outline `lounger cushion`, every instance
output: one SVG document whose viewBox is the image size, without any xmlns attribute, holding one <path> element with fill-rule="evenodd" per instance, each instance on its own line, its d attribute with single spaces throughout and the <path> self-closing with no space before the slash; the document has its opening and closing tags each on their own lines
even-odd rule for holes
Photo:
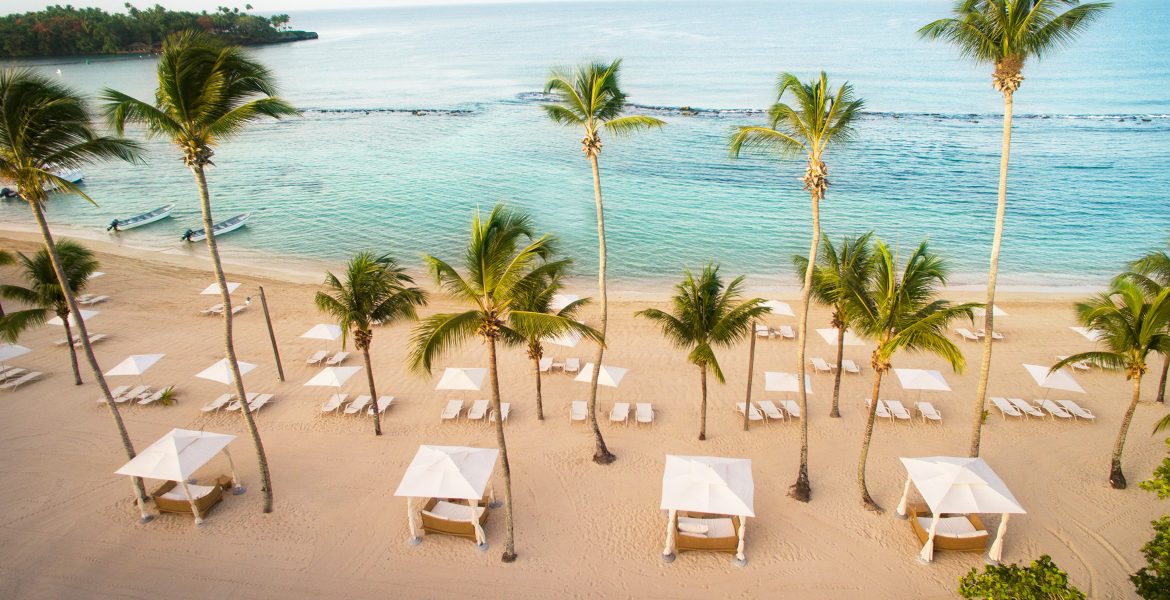
<svg viewBox="0 0 1170 600">
<path fill-rule="evenodd" d="M 966 517 L 943 517 L 939 521 L 936 531 L 936 536 L 941 536 L 955 538 L 969 538 L 978 537 L 986 535 L 985 531 L 976 530 Z M 933 517 L 918 517 L 918 521 L 924 530 L 929 531 Z"/>
<path fill-rule="evenodd" d="M 169 491 L 158 497 L 168 500 L 179 501 L 187 501 L 188 499 L 184 490 L 181 484 L 178 484 Z M 190 491 L 192 499 L 197 500 L 209 494 L 214 490 L 216 486 L 190 485 L 187 486 Z"/>
<path fill-rule="evenodd" d="M 702 520 L 685 517 L 678 518 L 678 528 L 680 532 L 691 534 L 700 534 L 705 535 L 708 533 L 709 529 L 708 525 L 702 522 Z"/>
<path fill-rule="evenodd" d="M 472 507 L 462 504 L 458 504 L 444 501 L 440 501 L 429 511 L 424 511 L 425 514 L 437 518 L 453 521 L 471 522 L 473 519 Z"/>
<path fill-rule="evenodd" d="M 684 524 L 691 526 L 698 525 L 706 528 L 705 537 L 712 538 L 721 538 L 732 537 L 737 535 L 731 518 L 708 518 L 678 517 L 680 534 L 687 535 L 692 535 L 696 537 L 702 537 L 702 534 L 692 534 L 683 530 Z"/>
</svg>

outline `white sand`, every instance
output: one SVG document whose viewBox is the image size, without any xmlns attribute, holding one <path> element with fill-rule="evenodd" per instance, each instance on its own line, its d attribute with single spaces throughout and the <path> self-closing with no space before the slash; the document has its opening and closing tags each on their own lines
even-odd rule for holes
<svg viewBox="0 0 1170 600">
<path fill-rule="evenodd" d="M 978 555 L 938 552 L 932 566 L 917 563 L 918 545 L 907 524 L 893 516 L 904 478 L 897 456 L 965 455 L 980 345 L 962 345 L 970 363 L 966 376 L 952 375 L 936 358 L 897 356 L 896 366 L 943 369 L 955 393 L 922 393 L 945 415 L 942 426 L 878 423 L 870 456 L 869 489 L 888 512 L 877 516 L 861 509 L 854 477 L 871 377 L 867 350 L 846 348 L 864 371 L 843 381 L 841 420 L 827 418 L 832 377 L 816 374 L 810 405 L 812 504 L 800 504 L 784 495 L 798 467 L 798 428 L 795 423 L 755 426 L 745 435 L 731 406 L 743 399 L 747 344 L 720 354 L 728 384 L 712 386 L 707 442 L 697 441 L 698 376 L 648 322 L 631 316 L 646 300 L 611 302 L 609 363 L 634 369 L 618 389 L 601 388 L 598 412 L 606 414 L 614 401 L 653 401 L 657 422 L 652 429 L 602 425 L 607 441 L 620 460 L 610 467 L 595 466 L 588 429 L 567 423 L 567 404 L 587 397 L 588 386 L 556 373 L 544 380 L 546 422 L 535 421 L 531 365 L 521 350 L 501 353 L 501 388 L 514 410 L 506 429 L 513 468 L 518 562 L 502 565 L 502 511 L 491 515 L 486 530 L 492 549 L 479 554 L 467 540 L 431 535 L 418 547 L 408 547 L 404 502 L 390 495 L 419 443 L 494 445 L 492 429 L 477 423 L 438 424 L 444 399 L 488 397 L 432 391 L 435 379 L 406 372 L 408 325 L 376 330 L 373 352 L 380 393 L 397 397 L 376 439 L 369 419 L 320 414 L 319 407 L 333 389 L 301 387 L 315 371 L 303 361 L 323 343 L 296 337 L 323 318 L 310 302 L 316 286 L 255 277 L 256 270 L 232 266 L 231 280 L 244 282 L 236 300 L 266 287 L 289 381 L 278 382 L 258 302 L 236 320 L 240 359 L 260 364 L 245 380 L 248 391 L 276 393 L 277 400 L 257 416 L 274 475 L 276 511 L 264 516 L 256 466 L 240 415 L 204 416 L 197 408 L 227 389 L 192 375 L 222 356 L 220 320 L 195 315 L 216 298 L 196 295 L 211 279 L 203 261 L 96 245 L 108 275 L 93 282 L 91 292 L 113 295 L 89 329 L 113 336 L 95 348 L 106 370 L 132 353 L 167 353 L 143 381 L 178 385 L 178 405 L 128 408 L 122 414 L 139 449 L 175 426 L 241 434 L 232 447 L 249 493 L 226 498 L 197 530 L 190 519 L 171 514 L 138 526 L 127 479 L 112 474 L 125 458 L 88 370 L 84 387 L 72 386 L 66 350 L 51 345 L 62 331 L 46 326 L 20 340 L 35 351 L 10 362 L 51 374 L 15 393 L 1 393 L 0 450 L 0 597 L 532 597 L 639 597 L 952 598 L 960 575 L 983 564 Z M 1121 375 L 1096 372 L 1078 376 L 1088 395 L 1068 395 L 1097 413 L 1097 423 L 1006 422 L 993 413 L 984 430 L 983 454 L 1030 512 L 1011 521 L 1004 561 L 1029 561 L 1047 552 L 1091 598 L 1134 598 L 1127 576 L 1143 564 L 1139 549 L 1165 505 L 1137 487 L 1163 456 L 1164 444 L 1148 432 L 1165 409 L 1145 401 L 1137 411 L 1123 463 L 1131 488 L 1118 492 L 1107 487 L 1108 457 L 1130 389 Z M 659 561 L 666 522 L 657 507 L 665 452 L 753 458 L 757 518 L 748 521 L 747 568 L 732 567 L 729 555 L 685 553 L 669 566 Z M 1049 364 L 1055 355 L 1088 349 L 1091 344 L 1073 333 L 1069 297 L 1006 295 L 1000 303 L 1012 315 L 999 321 L 1009 340 L 997 346 L 991 392 L 1034 398 L 1041 394 L 1019 363 Z M 796 343 L 765 339 L 758 344 L 755 399 L 784 397 L 763 392 L 763 370 L 793 371 Z M 444 366 L 485 366 L 486 351 L 475 342 L 445 361 Z M 24 251 L 36 249 L 27 235 L 7 233 L 0 242 Z M 903 392 L 892 377 L 882 392 L 912 405 L 918 392 Z M 809 354 L 832 359 L 832 350 L 814 333 Z M 573 350 L 550 348 L 552 354 L 589 359 L 593 351 L 583 346 Z M 227 470 L 219 458 L 199 474 L 208 479 Z M 343 391 L 365 394 L 364 377 L 354 377 Z M 827 327 L 827 311 L 814 309 L 810 325 Z M 138 383 L 135 377 L 110 378 L 111 386 Z M 426 312 L 454 307 L 448 301 L 436 301 Z M 5 269 L 0 281 L 12 281 L 14 270 Z"/>
</svg>

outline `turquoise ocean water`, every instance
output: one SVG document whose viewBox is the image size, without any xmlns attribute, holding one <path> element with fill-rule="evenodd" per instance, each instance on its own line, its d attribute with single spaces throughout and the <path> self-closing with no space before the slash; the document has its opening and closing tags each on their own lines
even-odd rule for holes
<svg viewBox="0 0 1170 600">
<path fill-rule="evenodd" d="M 255 49 L 254 54 L 277 73 L 285 96 L 305 111 L 303 118 L 257 125 L 219 151 L 209 179 L 218 218 L 253 211 L 249 226 L 220 242 L 228 258 L 278 263 L 275 255 L 335 261 L 362 247 L 389 251 L 418 266 L 420 252 L 455 258 L 472 210 L 502 201 L 531 210 L 540 228 L 557 233 L 585 277 L 597 261 L 590 170 L 579 149 L 580 132 L 548 123 L 536 98 L 550 66 L 597 58 L 624 57 L 623 82 L 636 109 L 667 120 L 669 127 L 627 140 L 607 139 L 601 159 L 612 275 L 622 287 L 659 286 L 685 266 L 719 259 L 729 272 L 749 273 L 756 284 L 793 284 L 789 255 L 807 251 L 809 207 L 798 180 L 803 162 L 754 157 L 733 162 L 726 153 L 726 136 L 734 125 L 761 123 L 778 71 L 792 71 L 807 79 L 823 68 L 835 82 L 849 80 L 868 104 L 856 142 L 827 157 L 833 184 L 822 211 L 826 233 L 835 237 L 871 230 L 900 248 L 926 237 L 954 264 L 954 283 L 977 284 L 984 279 L 994 217 L 1002 100 L 990 85 L 990 68 L 963 62 L 951 48 L 918 41 L 916 27 L 948 13 L 950 0 L 796 0 L 786 1 L 565 3 L 318 11 L 293 14 L 294 27 L 318 31 L 321 40 Z M 1002 283 L 1027 287 L 1101 285 L 1126 259 L 1166 242 L 1170 229 L 1170 4 L 1162 0 L 1123 0 L 1072 47 L 1043 62 L 1028 64 L 1017 102 Z M 49 206 L 52 222 L 101 235 L 110 220 L 176 202 L 173 219 L 119 235 L 121 244 L 164 251 L 182 251 L 178 235 L 199 222 L 194 180 L 168 144 L 153 140 L 146 165 L 107 164 L 87 169 L 85 188 L 101 206 L 57 198 Z M 154 61 L 149 58 L 25 61 L 90 94 L 108 85 L 146 99 L 153 91 Z M 28 226 L 32 220 L 18 203 L 2 202 L 0 221 Z M 704 110 L 684 116 L 682 105 Z"/>
</svg>

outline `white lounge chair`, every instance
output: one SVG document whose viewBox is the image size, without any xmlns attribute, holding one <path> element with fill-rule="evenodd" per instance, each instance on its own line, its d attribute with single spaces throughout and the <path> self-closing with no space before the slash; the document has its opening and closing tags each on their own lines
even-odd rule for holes
<svg viewBox="0 0 1170 600">
<path fill-rule="evenodd" d="M 638 424 L 653 424 L 654 418 L 654 412 L 651 403 L 637 403 L 635 409 L 635 419 Z"/>
<path fill-rule="evenodd" d="M 348 404 L 344 410 L 345 414 L 355 415 L 367 408 L 372 400 L 371 396 L 367 395 L 360 395 Z"/>
<path fill-rule="evenodd" d="M 167 392 L 173 389 L 173 386 L 167 386 L 157 390 L 152 394 L 142 396 L 138 403 L 139 405 L 144 406 L 159 402 Z"/>
<path fill-rule="evenodd" d="M 1005 398 L 1001 397 L 991 397 L 990 400 L 995 407 L 999 409 L 1002 417 L 1005 421 L 1007 416 L 1018 417 L 1024 417 L 1026 415 Z"/>
<path fill-rule="evenodd" d="M 149 392 L 150 388 L 148 385 L 139 385 L 126 392 L 121 395 L 114 398 L 115 403 L 122 403 L 137 399 L 142 395 Z"/>
<path fill-rule="evenodd" d="M 1069 363 L 1068 366 L 1075 371 L 1087 372 L 1090 371 L 1091 367 L 1090 363 L 1083 361 L 1078 361 L 1073 363 Z M 1057 355 L 1056 357 L 1058 361 L 1063 361 L 1069 357 L 1065 355 Z"/>
<path fill-rule="evenodd" d="M 1001 341 L 1005 339 L 1002 333 L 997 331 L 993 331 L 991 336 L 994 341 Z M 980 329 L 975 332 L 981 338 L 986 336 L 986 330 Z"/>
<path fill-rule="evenodd" d="M 956 328 L 955 333 L 959 335 L 963 340 L 971 342 L 978 342 L 980 339 L 978 335 L 966 328 Z"/>
<path fill-rule="evenodd" d="M 501 402 L 502 421 L 506 423 L 510 414 L 510 403 L 506 402 Z M 496 411 L 493 408 L 489 413 L 489 421 L 495 422 L 497 415 Z"/>
<path fill-rule="evenodd" d="M 1057 400 L 1056 402 L 1062 407 L 1077 418 L 1091 421 L 1095 420 L 1095 415 L 1089 410 L 1079 405 L 1074 401 L 1070 400 Z"/>
<path fill-rule="evenodd" d="M 580 369 L 580 363 L 579 358 L 567 358 L 565 362 L 564 369 L 565 374 L 573 373 L 578 373 Z"/>
<path fill-rule="evenodd" d="M 223 304 L 217 304 L 200 311 L 200 315 L 215 315 L 222 314 L 223 310 Z"/>
<path fill-rule="evenodd" d="M 100 295 L 96 296 L 92 295 L 86 295 L 86 296 L 77 298 L 78 304 L 89 306 L 104 302 L 110 299 L 110 296 L 106 295 Z"/>
<path fill-rule="evenodd" d="M 1072 413 L 1071 413 L 1053 401 L 1048 399 L 1036 400 L 1037 405 L 1038 405 L 1050 414 L 1053 418 L 1057 418 L 1071 420 L 1074 418 Z"/>
<path fill-rule="evenodd" d="M 321 412 L 326 413 L 334 412 L 338 411 L 341 406 L 345 401 L 349 394 L 341 393 L 330 395 L 326 402 L 322 405 Z"/>
<path fill-rule="evenodd" d="M 765 400 L 763 401 L 757 401 L 757 405 L 766 417 L 771 420 L 783 420 L 785 417 L 784 413 L 770 400 Z"/>
<path fill-rule="evenodd" d="M 463 404 L 464 404 L 463 400 L 457 400 L 449 400 L 441 415 L 441 420 L 453 420 L 457 419 L 462 411 Z"/>
<path fill-rule="evenodd" d="M 374 406 L 367 409 L 367 414 L 372 416 L 375 408 L 379 414 L 384 413 L 387 408 L 393 404 L 394 398 L 393 396 L 380 396 Z"/>
<path fill-rule="evenodd" d="M 1045 416 L 1044 412 L 1038 409 L 1030 404 L 1019 398 L 1008 398 L 1008 401 L 1019 410 L 1030 417 L 1038 417 L 1042 418 Z"/>
<path fill-rule="evenodd" d="M 326 361 L 326 366 L 335 366 L 339 365 L 346 360 L 349 355 L 349 352 L 339 351 Z"/>
<path fill-rule="evenodd" d="M 796 335 L 794 331 L 791 326 L 785 325 L 781 325 L 777 330 L 777 335 L 784 339 L 795 339 Z"/>
<path fill-rule="evenodd" d="M 16 377 L 26 372 L 26 369 L 13 366 L 0 366 L 0 382 L 2 382 Z"/>
<path fill-rule="evenodd" d="M 828 363 L 821 357 L 814 357 L 810 359 L 810 361 L 816 373 L 831 373 L 835 367 L 835 366 Z"/>
<path fill-rule="evenodd" d="M 587 417 L 587 403 L 584 401 L 572 401 L 570 409 L 569 418 L 571 423 L 579 422 L 584 423 Z"/>
<path fill-rule="evenodd" d="M 796 419 L 801 419 L 801 411 L 799 405 L 794 400 L 782 400 L 782 405 L 785 412 L 790 416 Z"/>
<path fill-rule="evenodd" d="M 205 413 L 214 412 L 219 410 L 232 400 L 233 395 L 229 393 L 225 393 L 214 400 L 203 406 L 200 410 Z"/>
<path fill-rule="evenodd" d="M 39 379 L 43 374 L 42 372 L 32 371 L 25 374 L 15 379 L 6 382 L 0 385 L 0 390 L 9 390 L 13 391 L 25 384 Z"/>
<path fill-rule="evenodd" d="M 103 333 L 97 333 L 89 335 L 89 341 L 91 345 L 96 344 L 108 338 L 109 336 Z M 74 342 L 74 348 L 82 348 L 83 344 L 81 339 L 77 338 Z"/>
<path fill-rule="evenodd" d="M 123 385 L 109 390 L 111 398 L 116 399 L 126 393 L 131 387 L 127 385 Z M 100 395 L 97 399 L 97 404 L 104 404 L 106 400 L 105 396 Z"/>
<path fill-rule="evenodd" d="M 538 366 L 540 373 L 548 373 L 551 371 L 553 360 L 551 357 L 544 357 L 539 360 Z"/>
<path fill-rule="evenodd" d="M 846 373 L 853 374 L 860 374 L 860 369 L 854 361 L 850 359 L 842 359 L 841 366 L 842 370 Z"/>
<path fill-rule="evenodd" d="M 915 405 L 925 423 L 927 419 L 941 424 L 942 418 L 941 412 L 936 409 L 930 402 L 918 401 Z"/>
<path fill-rule="evenodd" d="M 893 420 L 893 416 L 887 408 L 885 402 L 878 400 L 875 409 L 875 417 Z M 873 399 L 867 399 L 867 408 L 873 405 Z"/>
<path fill-rule="evenodd" d="M 244 304 L 242 305 L 237 305 L 232 308 L 232 315 L 236 315 L 248 309 L 249 304 Z"/>
<path fill-rule="evenodd" d="M 255 398 L 249 401 L 248 406 L 250 412 L 254 413 L 259 411 L 264 406 L 274 399 L 274 394 L 268 393 L 260 394 Z"/>
<path fill-rule="evenodd" d="M 238 411 L 242 409 L 242 405 L 233 394 L 233 398 L 232 402 L 225 407 L 225 410 L 233 412 Z M 253 392 L 249 392 L 246 397 L 249 404 L 257 398 L 261 394 Z"/>
<path fill-rule="evenodd" d="M 885 403 L 888 410 L 897 420 L 912 422 L 912 415 L 899 400 L 886 400 Z"/>
<path fill-rule="evenodd" d="M 481 420 L 486 417 L 489 406 L 489 400 L 475 400 L 467 412 L 466 417 L 469 420 Z"/>
<path fill-rule="evenodd" d="M 755 326 L 755 336 L 762 338 L 767 338 L 771 336 L 772 332 L 767 326 L 763 324 L 757 323 Z"/>
<path fill-rule="evenodd" d="M 761 421 L 765 419 L 764 415 L 760 410 L 753 406 L 748 417 L 752 421 Z M 740 414 L 744 414 L 747 405 L 743 402 L 736 403 L 736 412 Z"/>
<path fill-rule="evenodd" d="M 610 414 L 610 421 L 617 423 L 627 423 L 630 410 L 630 404 L 627 402 L 619 402 L 614 404 Z"/>
<path fill-rule="evenodd" d="M 307 358 L 306 365 L 317 365 L 321 363 L 328 356 L 328 352 L 324 350 L 319 350 Z"/>
</svg>

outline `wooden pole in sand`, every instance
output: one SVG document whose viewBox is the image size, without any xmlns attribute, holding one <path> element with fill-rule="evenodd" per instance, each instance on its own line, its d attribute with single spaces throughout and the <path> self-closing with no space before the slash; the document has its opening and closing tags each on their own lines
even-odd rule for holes
<svg viewBox="0 0 1170 600">
<path fill-rule="evenodd" d="M 285 380 L 277 343 L 271 321 L 265 294 L 263 287 L 259 285 L 259 293 L 270 340 L 272 347 L 278 372 L 278 379 L 283 382 Z"/>
<path fill-rule="evenodd" d="M 751 401 L 753 377 L 754 365 L 754 358 L 757 334 L 756 329 L 756 323 L 754 320 L 749 329 L 750 337 L 750 344 L 746 391 L 743 429 L 746 433 L 749 429 L 749 419 L 751 411 Z"/>
</svg>

